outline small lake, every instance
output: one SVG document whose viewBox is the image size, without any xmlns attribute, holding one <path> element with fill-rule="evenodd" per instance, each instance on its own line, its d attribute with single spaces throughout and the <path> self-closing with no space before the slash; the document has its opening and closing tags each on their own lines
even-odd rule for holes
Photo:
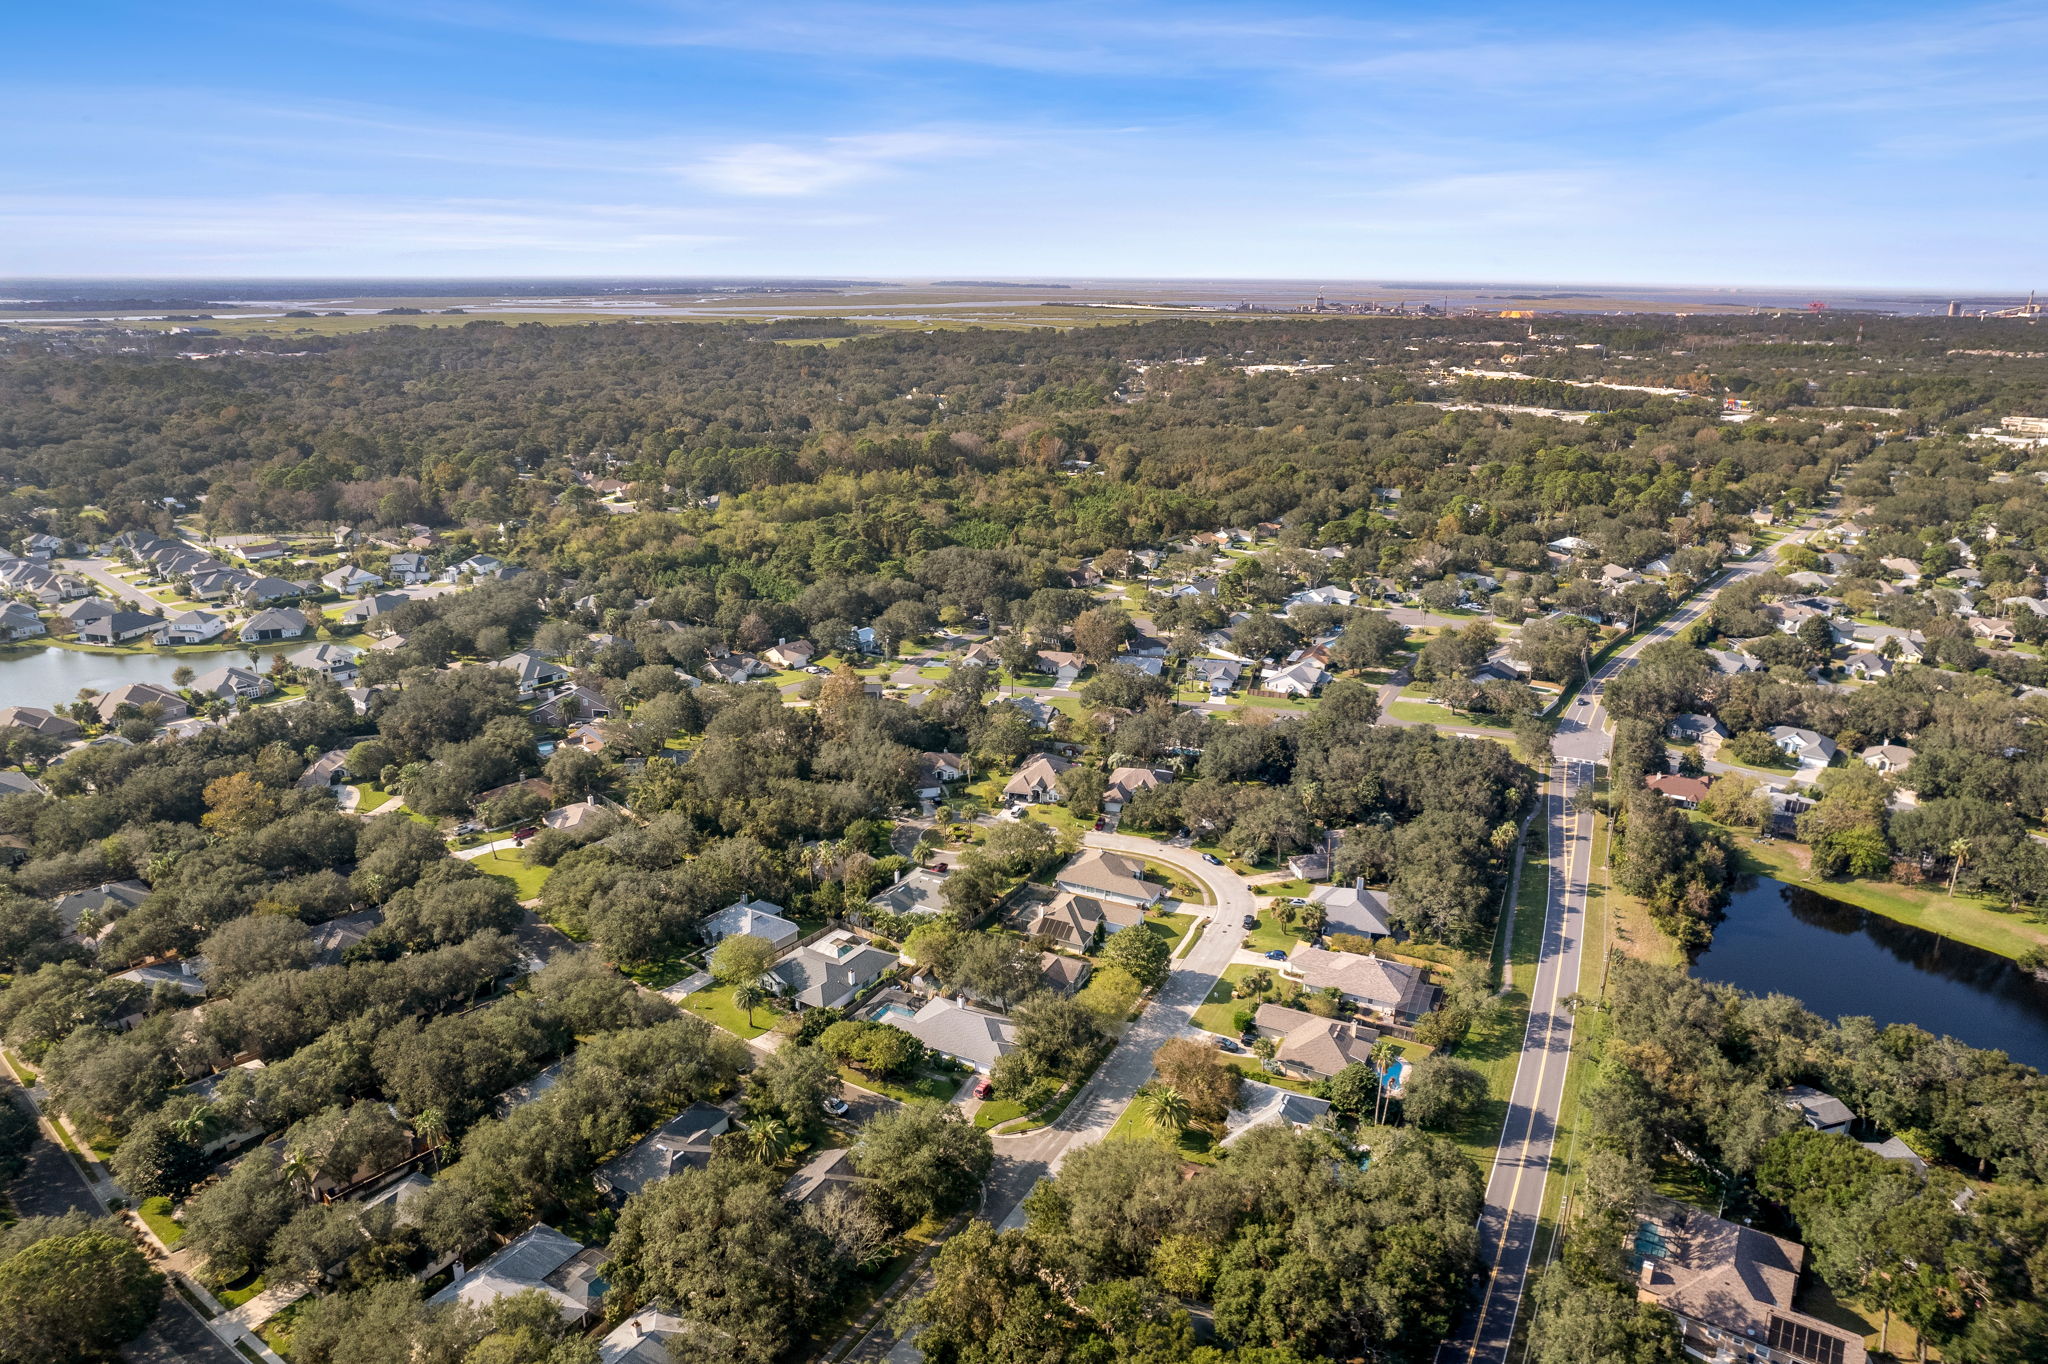
<svg viewBox="0 0 2048 1364">
<path fill-rule="evenodd" d="M 1814 1012 L 1830 1017 L 1862 1015 L 1884 1024 L 1914 1024 L 1934 1034 L 1952 1036 L 1975 1047 L 2002 1050 L 2017 1062 L 2048 1072 L 2048 987 L 2006 959 L 1795 886 L 1759 878 L 1751 888 L 1736 893 L 1709 947 L 1691 968 L 1697 978 L 1730 984 L 1755 994 L 1782 993 L 1802 1000 Z"/>
<path fill-rule="evenodd" d="M 225 666 L 249 666 L 252 655 L 262 660 L 257 669 L 267 668 L 269 655 L 305 647 L 306 640 L 283 645 L 238 646 L 224 650 L 183 654 L 157 653 L 105 654 L 56 647 L 0 649 L 0 706 L 18 705 L 51 709 L 74 701 L 81 687 L 103 692 L 127 682 L 151 682 L 170 687 L 177 668 L 187 665 L 200 674 Z"/>
</svg>

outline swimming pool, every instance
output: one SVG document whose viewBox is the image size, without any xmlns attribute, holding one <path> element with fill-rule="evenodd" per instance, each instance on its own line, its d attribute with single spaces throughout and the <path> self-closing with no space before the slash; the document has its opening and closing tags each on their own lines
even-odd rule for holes
<svg viewBox="0 0 2048 1364">
<path fill-rule="evenodd" d="M 883 1006 L 872 1015 L 873 1021 L 886 1022 L 897 1019 L 906 1020 L 915 1019 L 916 1011 L 904 1005 L 892 1002 Z"/>
</svg>

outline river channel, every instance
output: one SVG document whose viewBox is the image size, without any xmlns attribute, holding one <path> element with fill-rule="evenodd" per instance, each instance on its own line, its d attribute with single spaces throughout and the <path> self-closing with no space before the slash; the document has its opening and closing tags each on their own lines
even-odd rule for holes
<svg viewBox="0 0 2048 1364">
<path fill-rule="evenodd" d="M 2004 1050 L 2013 1060 L 2048 1072 L 2048 986 L 2007 959 L 1792 885 L 1762 878 L 1735 896 L 1708 949 L 1694 961 L 1693 975 L 1760 994 L 1781 993 L 1800 999 L 1814 1012 L 1831 1017 L 1866 1015 L 1881 1024 L 1907 1023 L 1982 1048 Z"/>
</svg>

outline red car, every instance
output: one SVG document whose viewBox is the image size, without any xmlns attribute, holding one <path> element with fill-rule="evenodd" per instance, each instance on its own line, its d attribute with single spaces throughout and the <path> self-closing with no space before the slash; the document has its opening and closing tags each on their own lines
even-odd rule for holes
<svg viewBox="0 0 2048 1364">
<path fill-rule="evenodd" d="M 977 1083 L 973 1091 L 975 1099 L 982 1100 L 990 1099 L 993 1093 L 992 1082 L 988 1079 L 984 1078 Z"/>
</svg>

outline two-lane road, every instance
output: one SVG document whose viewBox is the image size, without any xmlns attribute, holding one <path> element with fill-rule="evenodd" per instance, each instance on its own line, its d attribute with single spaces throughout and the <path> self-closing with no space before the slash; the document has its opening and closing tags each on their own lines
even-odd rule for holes
<svg viewBox="0 0 2048 1364">
<path fill-rule="evenodd" d="M 1720 592 L 1774 566 L 1774 556 L 1768 549 L 1735 565 L 1596 670 L 1560 720 L 1552 747 L 1557 761 L 1544 793 L 1550 871 L 1544 927 L 1526 1032 L 1501 1138 L 1489 1176 L 1479 1230 L 1483 1277 L 1477 1302 L 1460 1329 L 1439 1351 L 1439 1364 L 1506 1364 L 1527 1284 L 1560 1115 L 1573 1032 L 1571 1015 L 1563 1002 L 1577 990 L 1583 953 L 1583 926 L 1591 854 L 1592 812 L 1572 809 L 1572 793 L 1591 786 L 1611 744 L 1602 698 L 1606 682 L 1632 663 L 1644 648 L 1671 638 L 1704 615 Z M 1802 542 L 1811 530 L 1800 530 L 1784 543 Z"/>
</svg>

